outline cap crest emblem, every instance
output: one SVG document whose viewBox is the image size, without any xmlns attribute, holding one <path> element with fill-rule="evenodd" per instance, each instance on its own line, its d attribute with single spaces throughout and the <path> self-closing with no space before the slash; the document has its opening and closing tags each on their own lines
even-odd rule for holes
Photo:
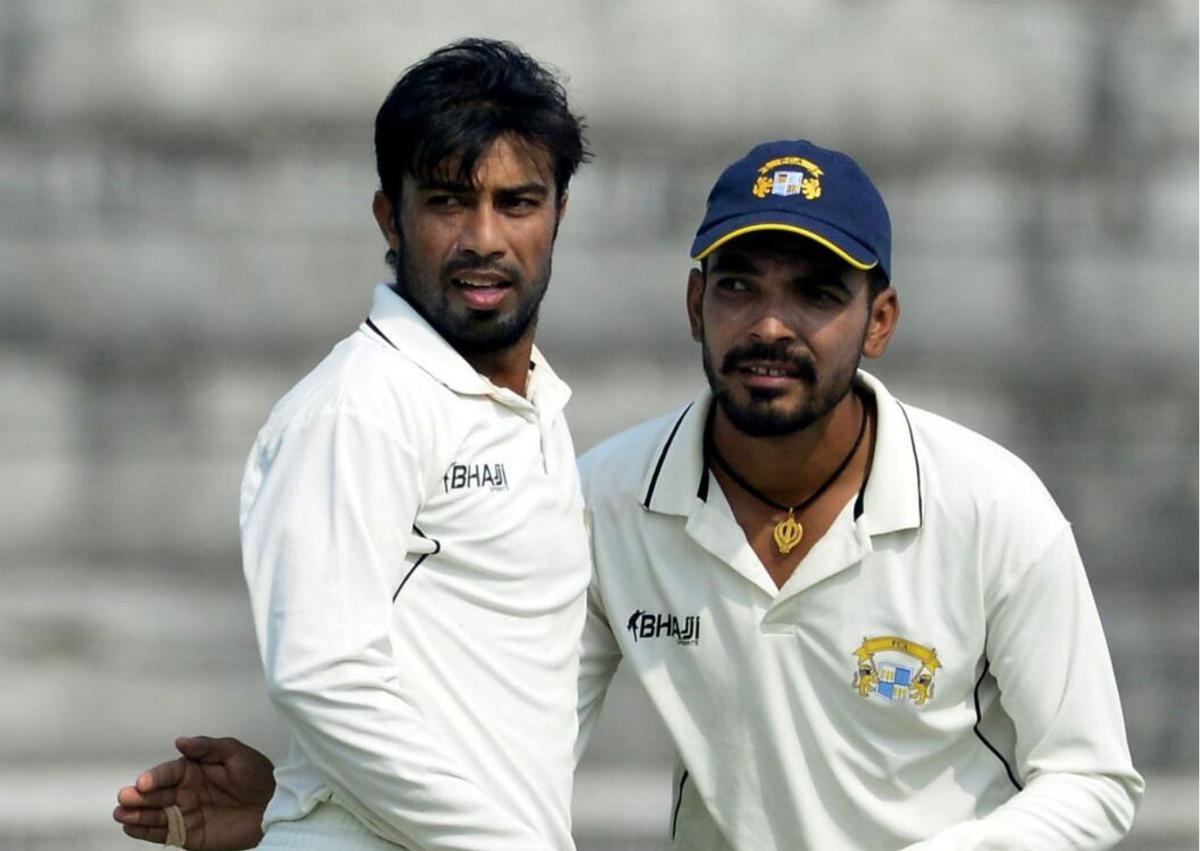
<svg viewBox="0 0 1200 851">
<path fill-rule="evenodd" d="M 757 177 L 751 191 L 754 196 L 761 199 L 771 195 L 787 196 L 801 194 L 808 200 L 814 200 L 822 194 L 820 178 L 825 174 L 821 168 L 806 158 L 790 156 L 770 160 L 759 168 Z M 803 171 L 789 170 L 782 170 L 782 166 L 799 166 Z"/>
</svg>

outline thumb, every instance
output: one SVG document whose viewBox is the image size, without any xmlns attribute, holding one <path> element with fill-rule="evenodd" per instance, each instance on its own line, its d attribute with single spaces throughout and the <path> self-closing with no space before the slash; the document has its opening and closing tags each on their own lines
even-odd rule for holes
<svg viewBox="0 0 1200 851">
<path fill-rule="evenodd" d="M 207 736 L 184 736 L 176 739 L 174 743 L 178 752 L 190 760 L 200 761 L 212 751 L 216 740 Z"/>
</svg>

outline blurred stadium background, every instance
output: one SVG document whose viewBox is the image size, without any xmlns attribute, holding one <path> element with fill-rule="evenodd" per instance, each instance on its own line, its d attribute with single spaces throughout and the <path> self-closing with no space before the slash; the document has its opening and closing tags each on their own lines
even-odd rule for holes
<svg viewBox="0 0 1200 851">
<path fill-rule="evenodd" d="M 881 183 L 896 222 L 895 277 L 905 308 L 898 338 L 878 371 L 902 398 L 956 418 L 1009 446 L 1036 467 L 1075 524 L 1115 658 L 1134 756 L 1150 785 L 1129 849 L 1164 851 L 1197 847 L 1197 9 L 1194 0 L 1012 0 L 1008 2 L 765 0 L 720 3 L 551 0 L 513 4 L 411 0 L 141 2 L 130 0 L 0 0 L 0 695 L 0 848 L 132 849 L 109 819 L 113 793 L 141 767 L 170 756 L 175 733 L 233 733 L 276 755 L 285 741 L 262 691 L 236 546 L 236 494 L 242 460 L 271 403 L 365 315 L 372 284 L 387 273 L 368 203 L 376 186 L 370 141 L 375 109 L 401 69 L 441 44 L 469 33 L 509 38 L 565 71 L 574 105 L 588 117 L 596 160 L 575 181 L 539 342 L 577 392 L 568 412 L 581 450 L 617 429 L 688 399 L 703 381 L 683 316 L 686 251 L 709 185 L 721 167 L 763 139 L 797 135 L 853 152 Z M 668 821 L 670 749 L 633 683 L 620 679 L 578 785 L 580 851 L 659 848 Z"/>
</svg>

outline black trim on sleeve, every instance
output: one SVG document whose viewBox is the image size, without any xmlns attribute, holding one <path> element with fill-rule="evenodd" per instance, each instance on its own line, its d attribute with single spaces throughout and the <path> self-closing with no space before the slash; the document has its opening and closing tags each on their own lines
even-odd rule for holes
<svg viewBox="0 0 1200 851">
<path fill-rule="evenodd" d="M 416 570 L 425 560 L 428 556 L 439 554 L 441 547 L 440 541 L 430 538 L 426 535 L 414 524 L 413 531 L 422 538 L 433 541 L 435 545 L 435 550 L 431 553 L 423 553 L 416 561 L 404 577 L 392 598 L 392 602 L 394 603 L 405 585 Z"/>
<path fill-rule="evenodd" d="M 373 321 L 369 316 L 365 320 L 365 324 L 390 346 L 394 349 L 398 349 L 392 341 L 387 336 Z"/>
<path fill-rule="evenodd" d="M 919 522 L 923 527 L 923 496 L 921 486 L 921 470 L 912 427 L 911 422 L 903 405 L 897 402 L 897 405 L 900 409 L 905 419 L 909 431 L 910 441 L 912 448 L 915 468 L 917 475 L 918 506 L 919 514 Z"/>
<path fill-rule="evenodd" d="M 682 797 L 684 786 L 689 776 L 689 772 L 685 769 L 681 776 L 677 793 L 676 800 L 671 822 L 671 839 L 674 840 L 676 836 L 677 823 L 682 801 Z"/>
<path fill-rule="evenodd" d="M 974 688 L 974 703 L 977 720 L 972 729 L 977 737 L 987 748 L 994 755 L 999 759 L 1004 767 L 1009 779 L 1018 791 L 1022 790 L 1023 786 L 1017 778 L 1012 768 L 1006 759 L 995 746 L 990 743 L 980 730 L 980 725 L 982 721 L 981 709 L 979 699 L 979 690 L 983 680 L 987 675 L 990 668 L 990 661 L 985 661 L 983 670 Z"/>
<path fill-rule="evenodd" d="M 658 459 L 654 472 L 645 497 L 642 504 L 645 509 L 650 509 L 652 497 L 657 484 L 657 481 L 666 457 L 677 431 L 686 415 L 692 406 L 691 402 L 682 413 L 672 429 L 666 443 L 663 448 Z"/>
</svg>

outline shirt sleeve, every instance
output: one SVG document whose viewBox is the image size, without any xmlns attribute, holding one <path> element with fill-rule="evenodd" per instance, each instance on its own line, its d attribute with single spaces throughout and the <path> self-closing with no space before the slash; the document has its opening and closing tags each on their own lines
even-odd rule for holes
<svg viewBox="0 0 1200 851">
<path fill-rule="evenodd" d="M 1102 628 L 1073 536 L 1065 525 L 1049 547 L 994 597 L 988 608 L 987 658 L 1000 691 L 1000 702 L 1015 726 L 1015 769 L 1022 788 L 1004 804 L 981 819 L 958 824 L 929 839 L 909 846 L 909 851 L 1035 851 L 1039 849 L 1110 849 L 1128 832 L 1144 789 L 1143 780 L 1132 766 L 1116 684 Z"/>
<path fill-rule="evenodd" d="M 453 750 L 430 730 L 391 636 L 392 601 L 401 580 L 413 522 L 425 493 L 420 454 L 403 436 L 349 410 L 323 411 L 258 448 L 248 465 L 243 491 L 242 532 L 244 566 L 270 698 L 287 721 L 296 742 L 329 787 L 334 798 L 380 836 L 416 851 L 523 851 L 545 848 L 547 842 L 482 789 Z"/>
<path fill-rule="evenodd" d="M 587 612 L 581 644 L 578 698 L 578 714 L 579 730 L 575 746 L 575 761 L 578 765 L 594 732 L 609 685 L 619 665 L 622 655 L 613 633 L 596 585 L 596 571 L 593 567 L 593 576 L 587 599 Z M 591 518 L 588 514 L 589 535 L 591 533 Z M 595 556 L 593 546 L 593 565 Z"/>
</svg>

